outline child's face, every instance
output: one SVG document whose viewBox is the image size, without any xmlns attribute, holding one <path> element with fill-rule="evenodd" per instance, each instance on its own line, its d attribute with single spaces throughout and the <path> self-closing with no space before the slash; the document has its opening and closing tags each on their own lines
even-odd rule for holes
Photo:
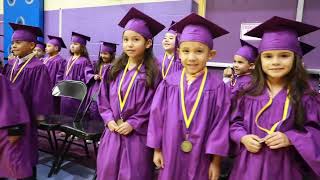
<svg viewBox="0 0 320 180">
<path fill-rule="evenodd" d="M 175 43 L 176 35 L 171 33 L 166 33 L 162 41 L 162 45 L 165 51 L 173 51 L 175 47 Z"/>
<path fill-rule="evenodd" d="M 151 47 L 152 43 L 151 39 L 146 41 L 145 38 L 138 33 L 130 30 L 126 30 L 123 34 L 122 43 L 123 49 L 126 54 L 131 58 L 139 58 L 144 55 L 144 53 L 146 49 Z"/>
<path fill-rule="evenodd" d="M 104 63 L 110 63 L 111 61 L 111 54 L 107 52 L 102 52 L 101 51 L 100 56 L 102 59 Z"/>
<path fill-rule="evenodd" d="M 234 58 L 233 64 L 234 70 L 236 75 L 241 75 L 245 74 L 249 72 L 254 68 L 254 64 L 253 63 L 249 63 L 249 61 L 241 56 L 237 55 L 235 55 Z"/>
<path fill-rule="evenodd" d="M 22 41 L 16 40 L 18 41 L 13 41 L 11 47 L 13 49 L 11 49 L 14 55 L 14 56 L 23 57 L 31 53 L 32 53 L 32 52 L 35 47 L 35 43 L 33 42 Z"/>
<path fill-rule="evenodd" d="M 181 59 L 183 65 L 186 70 L 186 73 L 191 74 L 195 74 L 203 70 L 206 66 L 206 62 L 211 59 L 215 56 L 216 52 L 215 50 L 210 50 L 207 45 L 204 44 L 199 42 L 183 42 L 180 44 L 179 51 L 179 56 Z"/>
<path fill-rule="evenodd" d="M 268 51 L 265 51 L 261 53 L 261 63 L 263 72 L 269 77 L 267 78 L 277 79 L 281 79 L 285 77 L 291 70 L 293 65 L 294 59 L 294 54 L 292 51 L 286 50 L 272 50 Z"/>
<path fill-rule="evenodd" d="M 80 43 L 73 43 L 75 42 L 71 43 L 70 47 L 70 51 L 73 53 L 79 53 L 81 48 L 81 47 Z"/>
<path fill-rule="evenodd" d="M 50 43 L 46 44 L 46 49 L 45 50 L 47 54 L 51 54 L 58 51 L 58 47 L 57 47 L 52 44 L 48 44 Z"/>
</svg>

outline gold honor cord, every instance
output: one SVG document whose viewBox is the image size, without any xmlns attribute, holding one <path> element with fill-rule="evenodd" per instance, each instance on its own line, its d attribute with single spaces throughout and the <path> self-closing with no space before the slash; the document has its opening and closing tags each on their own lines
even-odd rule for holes
<svg viewBox="0 0 320 180">
<path fill-rule="evenodd" d="M 123 100 L 122 101 L 121 92 L 121 87 L 125 76 L 128 70 L 129 66 L 130 63 L 128 62 L 125 68 L 119 84 L 118 91 L 118 97 L 120 104 L 120 110 L 122 111 L 124 107 L 128 97 L 130 91 L 132 87 L 134 81 L 139 72 L 142 65 L 142 63 L 139 65 L 131 79 L 131 80 L 127 89 Z"/>
<path fill-rule="evenodd" d="M 66 70 L 66 77 L 68 75 L 71 70 L 71 69 L 77 60 L 77 59 L 81 56 L 77 57 L 74 59 L 71 58 L 73 57 L 69 58 L 72 60 L 69 60 Z M 71 61 L 71 65 L 70 63 Z"/>
<path fill-rule="evenodd" d="M 204 75 L 202 79 L 202 80 L 199 91 L 198 92 L 196 100 L 193 106 L 189 117 L 187 116 L 185 103 L 184 82 L 185 68 L 184 68 L 181 74 L 180 85 L 181 102 L 181 106 L 185 123 L 187 128 L 189 128 L 195 114 L 195 112 L 198 106 L 199 106 L 199 102 L 203 92 L 205 84 L 207 78 L 207 74 L 208 72 L 207 68 L 205 68 Z"/>
<path fill-rule="evenodd" d="M 174 56 L 171 57 L 170 62 L 165 73 L 165 61 L 167 57 L 167 53 L 166 52 L 162 61 L 162 75 L 163 79 L 165 79 L 170 69 L 174 59 Z"/>
<path fill-rule="evenodd" d="M 59 54 L 55 55 L 51 57 L 47 57 L 44 61 L 43 63 L 46 64 L 47 63 L 52 59 L 58 55 Z"/>
<path fill-rule="evenodd" d="M 280 122 L 286 120 L 288 114 L 289 108 L 290 99 L 287 91 L 286 99 L 283 111 L 282 119 L 274 124 L 273 125 L 270 130 L 262 127 L 258 124 L 258 120 L 260 116 L 261 116 L 264 111 L 270 107 L 273 101 L 273 99 L 270 94 L 270 98 L 267 104 L 260 110 L 256 116 L 255 121 L 256 124 L 259 129 L 269 134 L 272 134 L 276 129 Z"/>
<path fill-rule="evenodd" d="M 29 58 L 19 70 L 17 74 L 16 74 L 14 78 L 13 77 L 13 72 L 17 63 L 19 60 L 17 59 L 14 64 L 11 70 L 10 79 L 11 82 L 14 83 L 22 71 L 31 60 L 34 56 L 33 54 L 30 58 L 29 56 Z"/>
</svg>

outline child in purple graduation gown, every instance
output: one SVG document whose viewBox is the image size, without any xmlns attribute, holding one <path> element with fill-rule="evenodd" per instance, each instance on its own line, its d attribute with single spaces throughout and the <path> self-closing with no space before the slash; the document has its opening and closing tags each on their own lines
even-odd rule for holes
<svg viewBox="0 0 320 180">
<path fill-rule="evenodd" d="M 302 64 L 302 57 L 303 53 L 298 40 L 299 37 L 319 29 L 318 27 L 275 16 L 247 33 L 246 35 L 262 38 L 259 47 L 259 56 L 255 64 L 255 68 L 251 85 L 245 90 L 243 95 L 238 101 L 231 120 L 230 134 L 231 138 L 237 145 L 237 152 L 230 178 L 232 180 L 245 180 L 249 179 L 256 180 L 268 180 L 272 179 L 291 180 L 302 180 L 303 176 L 307 179 L 316 179 L 320 178 L 320 159 L 319 155 L 320 143 L 320 98 L 318 94 L 310 88 L 307 77 L 307 73 Z"/>
<path fill-rule="evenodd" d="M 46 45 L 46 51 L 47 55 L 43 60 L 43 62 L 46 66 L 49 72 L 50 78 L 51 78 L 52 88 L 60 81 L 63 80 L 64 73 L 66 64 L 66 60 L 59 54 L 61 50 L 61 48 L 66 48 L 66 47 L 62 38 L 54 36 L 48 35 L 49 40 Z M 60 110 L 60 98 L 58 97 L 54 97 L 54 108 L 55 114 L 59 114 Z"/>
<path fill-rule="evenodd" d="M 218 179 L 220 174 L 220 166 L 221 156 L 227 156 L 229 144 L 229 123 L 230 95 L 229 91 L 223 81 L 219 79 L 217 75 L 207 69 L 206 62 L 214 57 L 216 52 L 213 48 L 213 39 L 228 33 L 228 32 L 210 21 L 198 15 L 193 13 L 178 22 L 172 27 L 181 33 L 179 49 L 179 53 L 184 69 L 169 75 L 160 84 L 155 94 L 151 108 L 147 140 L 147 146 L 155 149 L 153 161 L 158 168 L 161 168 L 158 179 L 165 180 L 197 180 Z"/>
<path fill-rule="evenodd" d="M 250 44 L 242 40 L 240 40 L 241 44 L 242 47 L 238 49 L 234 56 L 233 66 L 234 72 L 233 74 L 231 68 L 226 68 L 224 71 L 224 81 L 227 82 L 231 90 L 231 98 L 233 99 L 237 96 L 238 92 L 244 89 L 251 81 L 251 73 L 254 68 L 254 63 L 257 57 L 258 53 L 258 52 L 257 48 Z"/>
<path fill-rule="evenodd" d="M 165 50 L 164 56 L 158 59 L 159 62 L 157 63 L 159 64 L 163 80 L 164 79 L 165 79 L 167 75 L 168 75 L 177 71 L 180 71 L 183 67 L 177 53 L 177 49 L 178 33 L 175 31 L 169 28 L 168 32 L 165 35 L 162 41 L 162 45 L 164 50 Z M 176 22 L 172 21 L 171 25 L 172 25 Z"/>
<path fill-rule="evenodd" d="M 35 57 L 36 57 L 42 61 L 45 55 L 45 51 L 46 45 L 42 42 L 38 41 L 35 48 L 33 50 L 34 55 L 35 53 Z"/>
<path fill-rule="evenodd" d="M 87 51 L 86 46 L 87 41 L 90 41 L 91 38 L 82 34 L 76 33 L 77 32 L 72 32 L 72 36 L 71 40 L 70 51 L 71 56 L 67 62 L 66 68 L 65 69 L 64 76 L 63 80 L 72 80 L 81 81 L 87 84 L 86 73 L 90 68 L 92 71 L 92 65 Z M 74 117 L 80 104 L 79 100 L 72 99 L 70 98 L 65 97 L 61 98 L 61 106 L 60 113 L 63 115 Z"/>
<path fill-rule="evenodd" d="M 160 31 L 164 29 L 164 26 L 155 20 L 134 8 L 131 8 L 124 18 L 120 21 L 119 25 L 125 29 L 122 38 L 122 43 L 124 52 L 110 69 L 106 71 L 101 86 L 101 90 L 98 99 L 98 103 L 99 111 L 105 123 L 106 128 L 100 142 L 97 160 L 97 179 L 102 180 L 152 180 L 153 176 L 152 154 L 152 150 L 145 145 L 147 132 L 150 108 L 152 101 L 153 95 L 161 78 L 152 50 L 153 37 L 157 35 Z"/>
<path fill-rule="evenodd" d="M 30 121 L 28 111 L 22 95 L 21 96 L 20 90 L 12 86 L 6 78 L 0 74 L 0 178 L 16 178 L 20 179 L 25 178 L 32 176 L 32 167 L 31 160 L 29 152 L 30 146 L 29 140 L 27 134 L 30 133 Z"/>
<path fill-rule="evenodd" d="M 38 27 L 9 23 L 14 31 L 12 35 L 12 49 L 15 59 L 9 60 L 4 69 L 4 75 L 10 80 L 13 85 L 19 89 L 25 100 L 29 113 L 31 122 L 30 123 L 31 132 L 26 134 L 28 137 L 30 146 L 25 146 L 30 148 L 30 155 L 31 163 L 34 169 L 34 178 L 36 175 L 36 165 L 38 161 L 38 136 L 37 125 L 39 120 L 43 120 L 44 116 L 52 113 L 53 105 L 51 91 L 51 82 L 47 68 L 38 58 L 36 58 L 32 52 L 37 42 L 37 36 L 42 36 L 42 31 Z"/>
<path fill-rule="evenodd" d="M 87 74 L 88 84 L 89 90 L 86 99 L 85 103 L 86 107 L 91 101 L 91 104 L 88 110 L 87 115 L 88 119 L 100 120 L 102 119 L 99 113 L 98 108 L 96 101 L 91 100 L 94 96 L 97 97 L 98 92 L 100 89 L 100 83 L 102 79 L 102 75 L 105 70 L 113 63 L 115 59 L 116 49 L 117 44 L 112 43 L 108 42 L 102 42 L 100 49 L 99 56 L 99 60 L 93 63 L 93 72 L 91 68 L 89 68 Z"/>
</svg>

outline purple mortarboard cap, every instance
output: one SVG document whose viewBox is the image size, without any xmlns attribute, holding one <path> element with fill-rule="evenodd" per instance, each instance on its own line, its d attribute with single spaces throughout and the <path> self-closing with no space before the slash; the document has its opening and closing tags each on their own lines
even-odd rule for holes
<svg viewBox="0 0 320 180">
<path fill-rule="evenodd" d="M 40 41 L 37 41 L 36 47 L 37 47 L 43 50 L 44 52 L 46 45 L 46 44 Z"/>
<path fill-rule="evenodd" d="M 187 41 L 192 41 L 199 42 L 205 44 L 211 49 L 213 48 L 213 39 L 229 33 L 229 32 L 210 21 L 194 13 L 192 13 L 173 25 L 171 29 L 175 30 L 179 33 L 180 33 L 179 43 L 181 43 Z"/>
<path fill-rule="evenodd" d="M 13 32 L 11 40 L 14 41 L 20 41 L 37 42 L 37 37 L 42 37 L 43 35 L 42 30 L 38 27 L 31 26 L 19 24 L 11 23 L 9 23 L 14 32 Z"/>
<path fill-rule="evenodd" d="M 48 34 L 49 42 L 48 40 L 47 44 L 51 44 L 55 46 L 58 46 L 60 48 L 66 48 L 66 46 L 62 38 L 60 37 L 49 35 Z"/>
<path fill-rule="evenodd" d="M 302 53 L 300 45 L 298 41 L 298 37 L 302 36 L 315 31 L 319 29 L 319 27 L 299 22 L 292 20 L 275 16 L 261 24 L 248 32 L 244 35 L 255 37 L 262 38 L 258 49 L 259 53 L 269 50 L 288 50 L 292 51 L 301 56 L 302 56 Z"/>
<path fill-rule="evenodd" d="M 74 43 L 78 43 L 84 46 L 86 46 L 87 41 L 90 41 L 91 39 L 91 38 L 85 35 L 77 33 L 78 32 L 72 32 L 72 36 L 71 41 Z"/>
<path fill-rule="evenodd" d="M 115 53 L 116 51 L 116 46 L 119 45 L 114 43 L 101 41 L 102 43 L 100 47 L 100 52 L 105 53 Z"/>
<path fill-rule="evenodd" d="M 254 46 L 245 41 L 241 40 L 240 39 L 241 45 L 242 47 L 238 49 L 236 53 L 234 54 L 237 55 L 238 55 L 248 60 L 250 64 L 251 63 L 254 63 L 258 54 L 258 49 Z"/>
<path fill-rule="evenodd" d="M 169 28 L 168 27 L 168 32 L 173 34 L 177 34 L 177 32 L 171 28 L 176 22 L 174 21 L 172 21 Z"/>
<path fill-rule="evenodd" d="M 299 41 L 302 52 L 303 57 L 305 55 L 314 49 L 315 49 L 315 47 L 303 42 Z"/>
<path fill-rule="evenodd" d="M 145 14 L 133 7 L 132 7 L 119 23 L 119 26 L 125 29 L 126 30 L 131 30 L 140 34 L 147 39 L 151 39 L 154 37 L 165 28 L 165 26 L 149 16 Z"/>
</svg>

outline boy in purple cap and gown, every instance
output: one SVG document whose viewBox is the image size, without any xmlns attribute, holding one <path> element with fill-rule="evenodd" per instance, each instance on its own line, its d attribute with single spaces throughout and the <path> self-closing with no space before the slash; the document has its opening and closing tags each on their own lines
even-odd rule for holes
<svg viewBox="0 0 320 180">
<path fill-rule="evenodd" d="M 251 85 L 246 89 L 243 96 L 238 100 L 236 108 L 232 115 L 230 129 L 230 137 L 237 145 L 237 152 L 230 178 L 238 180 L 244 179 L 263 180 L 278 179 L 285 180 L 320 179 L 320 159 L 319 155 L 320 143 L 320 97 L 309 85 L 306 71 L 303 67 L 302 59 L 303 53 L 299 44 L 298 37 L 308 34 L 319 29 L 318 27 L 287 19 L 275 16 L 245 34 L 247 35 L 262 38 L 258 48 L 259 52 L 259 57 L 256 61 L 255 68 Z"/>
<path fill-rule="evenodd" d="M 181 34 L 179 42 L 179 56 L 184 67 L 183 70 L 171 74 L 161 82 L 155 94 L 151 108 L 147 140 L 147 146 L 155 149 L 154 154 L 154 162 L 157 167 L 161 168 L 158 179 L 170 180 L 191 180 L 218 179 L 220 174 L 220 166 L 221 156 L 227 156 L 229 147 L 229 127 L 230 93 L 223 81 L 219 79 L 217 75 L 207 69 L 206 62 L 213 58 L 217 52 L 213 48 L 213 39 L 229 33 L 227 31 L 208 20 L 198 15 L 193 13 L 184 18 L 171 27 L 178 30 Z"/>
<path fill-rule="evenodd" d="M 227 82 L 231 90 L 231 99 L 232 99 L 236 98 L 237 94 L 247 86 L 251 81 L 251 73 L 254 68 L 254 63 L 257 57 L 258 53 L 258 52 L 257 48 L 250 44 L 242 40 L 240 40 L 241 44 L 242 47 L 238 49 L 234 56 L 234 60 L 233 65 L 234 73 L 227 73 L 231 75 L 230 80 L 231 81 Z M 232 70 L 231 69 L 231 68 L 227 68 L 224 72 Z M 226 75 L 226 73 L 223 74 Z"/>
<path fill-rule="evenodd" d="M 45 55 L 45 51 L 46 45 L 42 42 L 38 41 L 35 48 L 33 49 L 33 53 L 34 53 L 36 58 L 40 59 L 42 62 Z"/>
<path fill-rule="evenodd" d="M 89 119 L 102 120 L 102 119 L 98 110 L 98 107 L 96 101 L 92 102 L 92 98 L 97 96 L 100 90 L 100 83 L 102 79 L 102 75 L 106 69 L 110 67 L 112 62 L 115 60 L 116 48 L 117 44 L 109 42 L 103 42 L 100 46 L 99 56 L 99 60 L 94 62 L 93 64 L 93 68 L 91 68 L 87 69 L 87 78 L 89 82 L 88 83 L 89 90 L 87 94 L 85 104 L 85 108 L 91 102 L 90 106 L 87 113 Z M 94 71 L 91 70 L 93 69 Z"/>
<path fill-rule="evenodd" d="M 4 69 L 4 74 L 11 82 L 14 86 L 18 88 L 23 96 L 29 111 L 30 119 L 31 133 L 27 135 L 29 136 L 31 150 L 30 151 L 30 157 L 32 160 L 32 166 L 34 166 L 34 177 L 36 174 L 35 167 L 38 161 L 38 140 L 37 125 L 39 120 L 43 120 L 44 116 L 52 113 L 53 105 L 51 91 L 51 82 L 47 68 L 32 52 L 37 42 L 37 36 L 42 36 L 42 31 L 38 27 L 9 23 L 14 31 L 12 37 L 12 49 L 13 53 L 16 57 L 15 59 L 9 60 Z"/>
<path fill-rule="evenodd" d="M 183 67 L 177 53 L 178 39 L 178 33 L 175 31 L 169 28 L 168 32 L 165 35 L 162 41 L 162 45 L 165 51 L 164 55 L 163 57 L 158 59 L 158 60 L 162 60 L 157 63 L 159 64 L 163 80 L 164 79 L 165 79 L 167 75 L 168 75 L 177 71 L 180 71 Z M 176 22 L 172 21 L 171 26 Z"/>
<path fill-rule="evenodd" d="M 46 49 L 45 48 L 47 55 L 48 56 L 43 59 L 43 62 L 46 66 L 49 72 L 50 77 L 52 85 L 51 84 L 52 89 L 58 82 L 63 80 L 64 73 L 65 71 L 66 61 L 59 53 L 61 50 L 61 48 L 66 48 L 66 46 L 62 38 L 54 36 L 48 35 L 49 41 L 47 42 Z M 56 97 L 54 97 L 54 108 L 55 114 L 59 114 L 60 110 L 60 98 Z"/>
<path fill-rule="evenodd" d="M 98 100 L 99 111 L 105 123 L 105 132 L 101 138 L 97 160 L 97 176 L 98 180 L 153 180 L 152 150 L 145 145 L 149 118 L 150 108 L 155 90 L 161 78 L 152 50 L 152 40 L 160 31 L 164 29 L 164 26 L 152 18 L 132 7 L 118 25 L 125 29 L 123 33 L 122 42 L 124 52 L 114 64 L 105 72 Z"/>
<path fill-rule="evenodd" d="M 86 46 L 87 41 L 90 41 L 91 38 L 82 34 L 76 33 L 77 32 L 72 32 L 72 36 L 71 40 L 70 51 L 71 56 L 67 62 L 67 63 L 64 74 L 64 79 L 62 80 L 72 80 L 81 81 L 87 84 L 88 80 L 86 76 L 86 73 L 90 68 L 92 72 L 92 65 L 87 51 Z M 60 111 L 62 115 L 72 116 L 71 117 L 75 116 L 78 108 L 80 104 L 79 100 L 64 97 L 62 98 L 61 99 L 61 107 Z"/>
<path fill-rule="evenodd" d="M 19 179 L 26 178 L 32 176 L 32 168 L 29 151 L 30 145 L 27 133 L 30 133 L 30 121 L 28 111 L 26 105 L 22 96 L 19 89 L 12 87 L 11 83 L 2 75 L 0 74 L 0 139 L 0 179 L 5 178 L 15 178 Z"/>
</svg>

